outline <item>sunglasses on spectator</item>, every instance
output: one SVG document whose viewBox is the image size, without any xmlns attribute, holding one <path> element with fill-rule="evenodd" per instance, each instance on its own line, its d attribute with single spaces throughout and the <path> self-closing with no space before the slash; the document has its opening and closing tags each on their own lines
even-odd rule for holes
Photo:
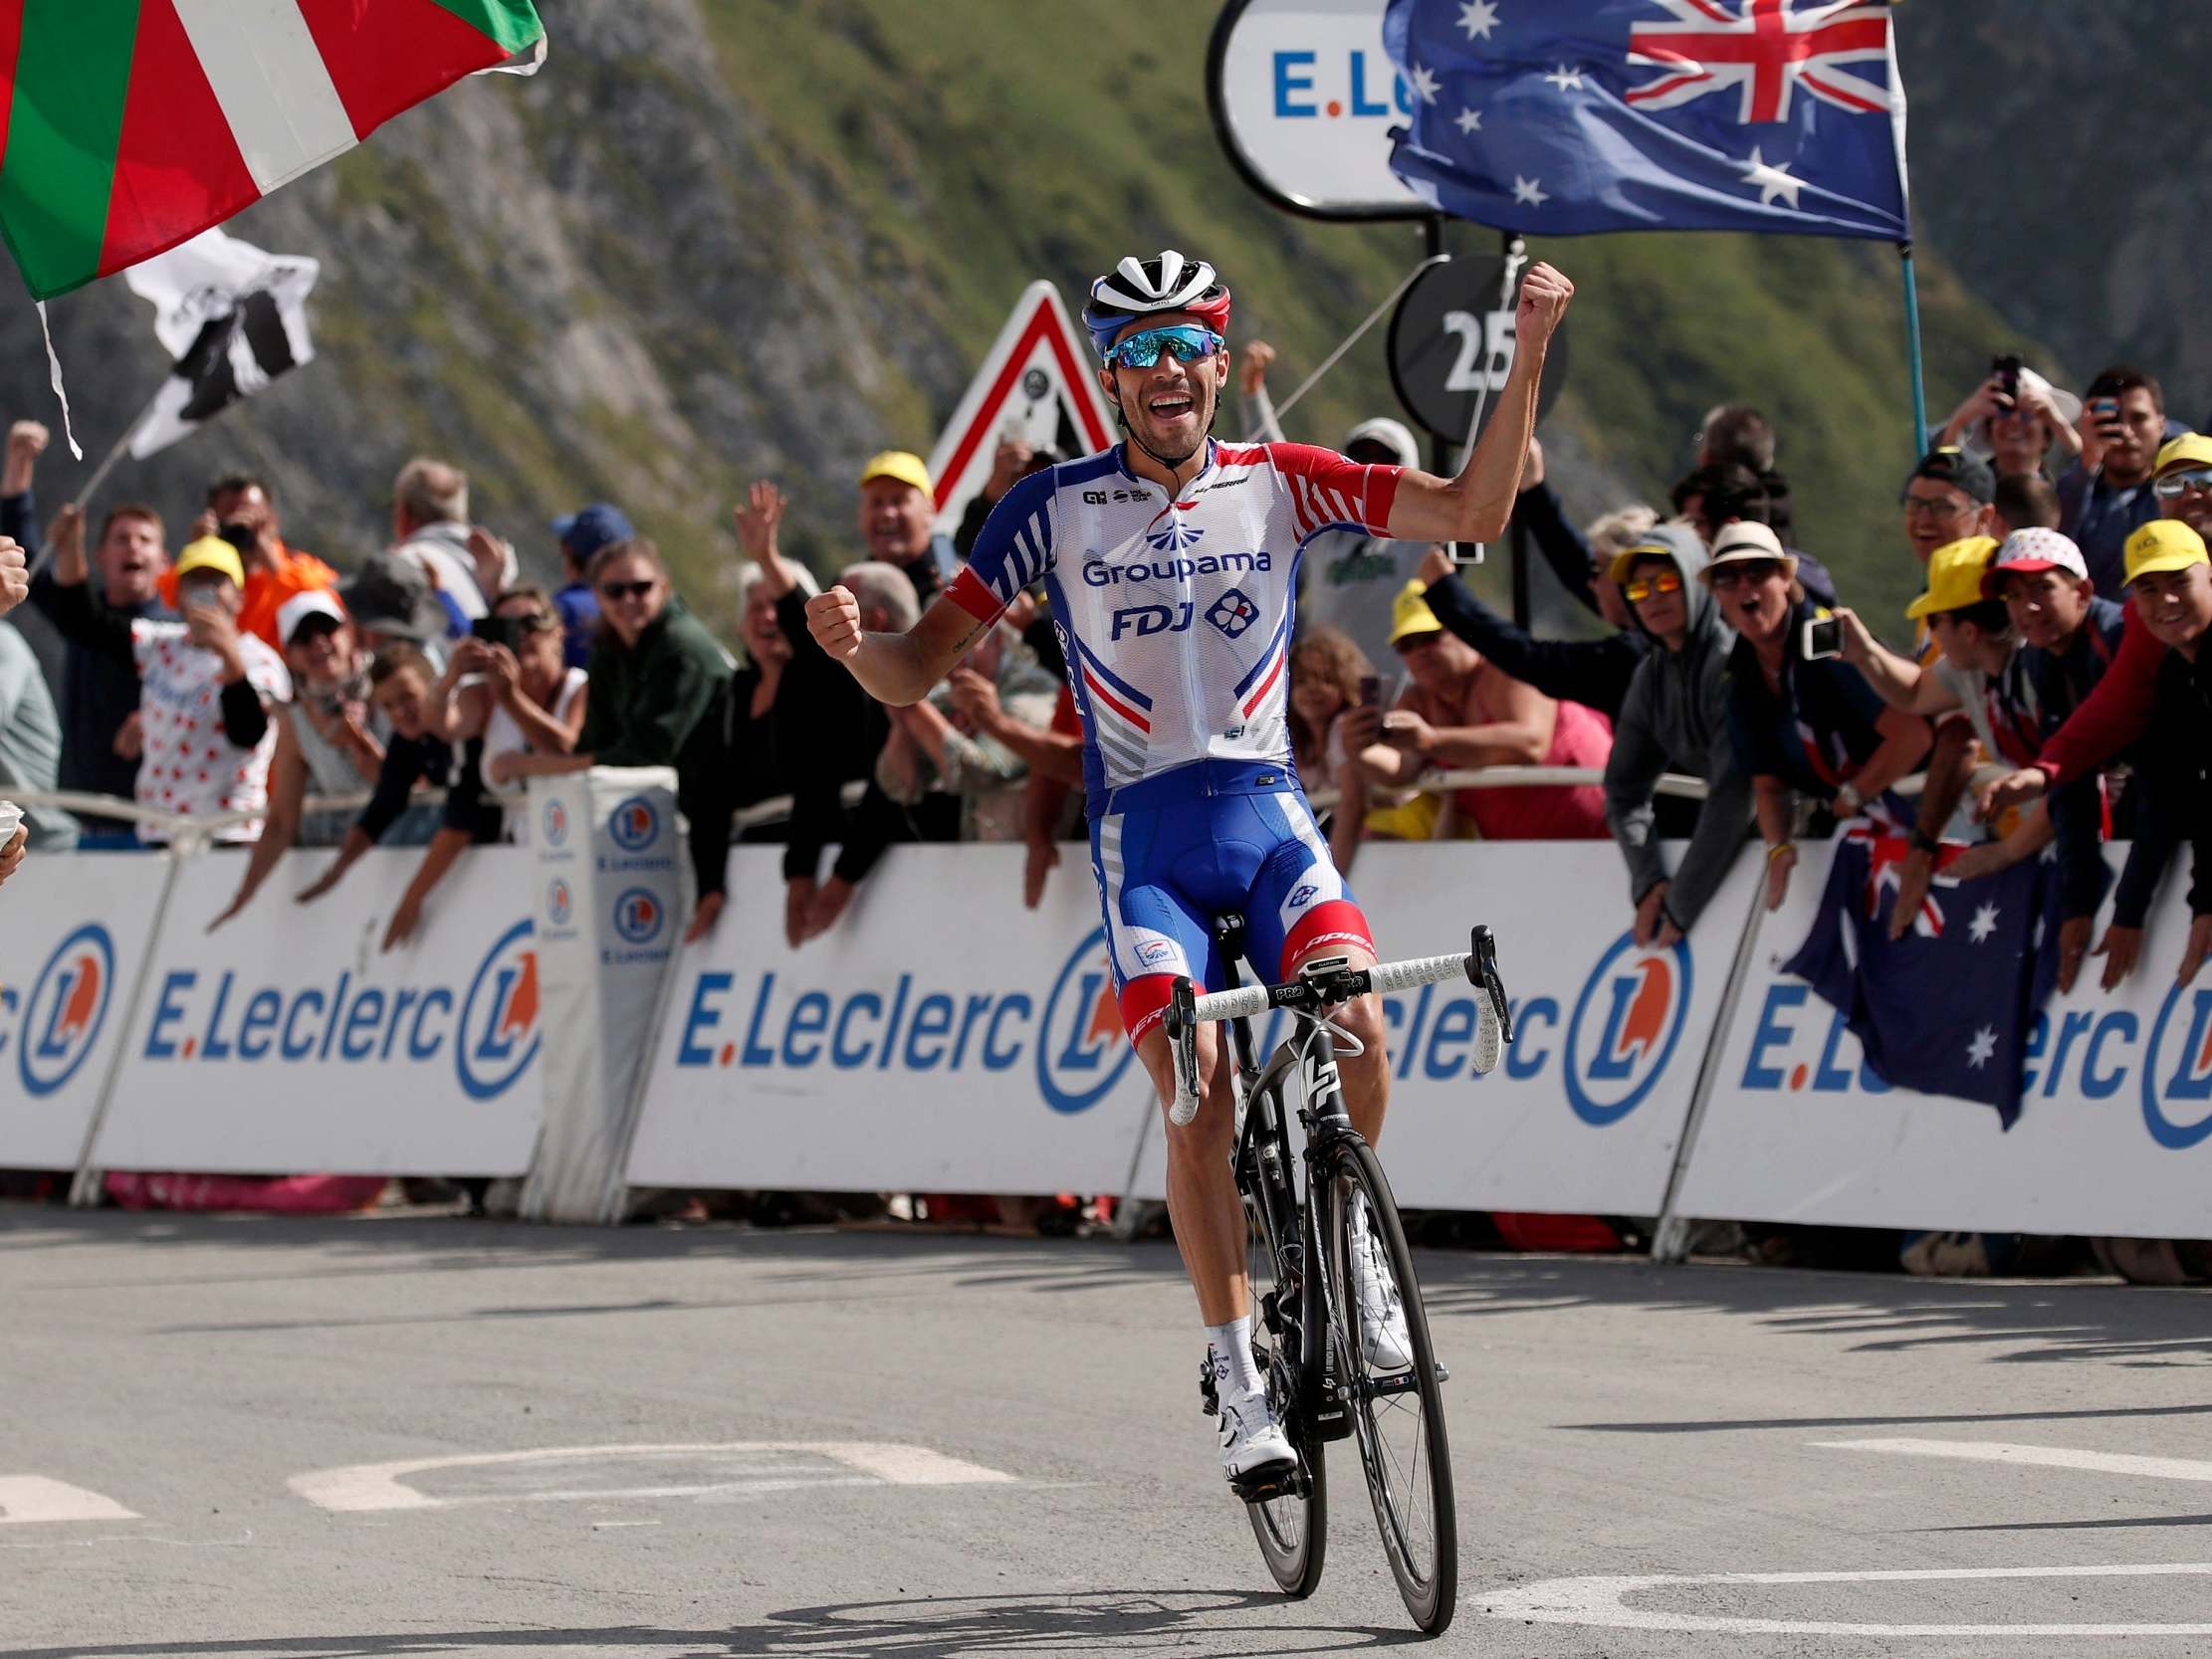
<svg viewBox="0 0 2212 1659">
<path fill-rule="evenodd" d="M 1935 517 L 1960 517 L 1972 510 L 1972 504 L 1956 502 L 1948 498 L 1908 495 L 1903 498 L 1903 507 L 1907 516 L 1917 514 Z"/>
<path fill-rule="evenodd" d="M 1106 354 L 1108 362 L 1135 369 L 1155 366 L 1164 350 L 1180 362 L 1187 363 L 1211 357 L 1224 345 L 1223 336 L 1197 324 L 1178 324 L 1142 331 L 1123 340 Z"/>
<path fill-rule="evenodd" d="M 2186 472 L 2174 473 L 2158 479 L 2153 486 L 2153 493 L 2158 499 L 2175 500 L 2187 493 L 2205 494 L 2212 493 L 2212 469 L 2200 469 Z"/>
<path fill-rule="evenodd" d="M 643 598 L 649 595 L 656 585 L 655 579 L 648 578 L 625 582 L 600 583 L 598 590 L 601 596 L 609 600 L 619 600 L 627 598 Z"/>
<path fill-rule="evenodd" d="M 560 626 L 557 618 L 543 610 L 536 609 L 523 613 L 506 612 L 496 613 L 514 628 L 523 632 L 546 632 L 554 630 Z"/>
<path fill-rule="evenodd" d="M 1647 578 L 1634 578 L 1624 584 L 1623 593 L 1630 602 L 1639 603 L 1655 595 L 1670 595 L 1680 592 L 1684 585 L 1682 577 L 1677 572 L 1665 571 Z"/>
<path fill-rule="evenodd" d="M 1779 575 L 1782 567 L 1778 562 L 1766 559 L 1729 562 L 1712 568 L 1710 584 L 1715 590 L 1740 584 L 1760 584 Z"/>
</svg>

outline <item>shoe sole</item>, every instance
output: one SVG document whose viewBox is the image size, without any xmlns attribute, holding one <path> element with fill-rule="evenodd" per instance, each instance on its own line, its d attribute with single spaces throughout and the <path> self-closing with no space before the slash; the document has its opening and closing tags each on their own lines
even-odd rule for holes
<svg viewBox="0 0 2212 1659">
<path fill-rule="evenodd" d="M 1249 1504 L 1297 1494 L 1299 1482 L 1299 1466 L 1294 1458 L 1260 1465 L 1253 1470 L 1229 1478 L 1228 1484 L 1238 1498 Z"/>
</svg>

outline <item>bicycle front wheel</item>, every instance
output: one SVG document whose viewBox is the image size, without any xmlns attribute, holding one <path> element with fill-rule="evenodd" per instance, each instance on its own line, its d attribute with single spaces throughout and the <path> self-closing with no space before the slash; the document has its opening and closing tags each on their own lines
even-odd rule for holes
<svg viewBox="0 0 2212 1659">
<path fill-rule="evenodd" d="M 1333 1346 L 1378 1526 L 1404 1603 L 1420 1629 L 1434 1636 L 1448 1626 L 1454 1613 L 1457 1583 L 1457 1542 L 1452 1480 L 1439 1378 L 1423 1303 L 1395 1201 L 1372 1147 L 1355 1141 L 1341 1145 L 1331 1157 L 1327 1215 Z M 1364 1329 L 1388 1318 L 1385 1305 L 1394 1296 L 1402 1307 L 1410 1365 L 1392 1349 L 1400 1339 L 1370 1342 Z"/>
<path fill-rule="evenodd" d="M 1300 1459 L 1305 1490 L 1247 1504 L 1248 1517 L 1260 1551 L 1278 1587 L 1293 1598 L 1309 1597 L 1322 1578 L 1327 1543 L 1327 1494 L 1324 1448 L 1298 1409 L 1302 1360 L 1298 1286 L 1283 1270 L 1285 1244 L 1294 1259 L 1301 1251 L 1294 1197 L 1283 1184 L 1270 1184 L 1255 1163 L 1239 1172 L 1248 1218 L 1248 1268 L 1253 1317 L 1255 1358 L 1269 1382 L 1270 1403 Z M 1277 1239 L 1278 1224 L 1294 1236 Z M 1279 1096 L 1273 1098 L 1274 1113 L 1281 1111 Z"/>
</svg>

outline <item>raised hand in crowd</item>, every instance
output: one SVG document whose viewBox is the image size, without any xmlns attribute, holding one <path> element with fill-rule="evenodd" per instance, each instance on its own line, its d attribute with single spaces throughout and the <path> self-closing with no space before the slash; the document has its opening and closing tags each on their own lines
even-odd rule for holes
<svg viewBox="0 0 2212 1659">
<path fill-rule="evenodd" d="M 987 501 L 995 503 L 1025 475 L 1034 456 L 1034 448 L 1021 436 L 1009 436 L 1000 440 L 995 449 L 993 469 L 981 491 Z"/>
<path fill-rule="evenodd" d="M 1267 372 L 1277 357 L 1276 349 L 1263 339 L 1254 338 L 1242 346 L 1237 355 L 1238 388 L 1241 396 L 1248 399 L 1256 396 L 1263 387 Z"/>
<path fill-rule="evenodd" d="M 54 579 L 59 586 L 68 587 L 83 584 L 89 579 L 90 569 L 86 551 L 86 518 L 82 507 L 71 505 L 61 508 L 47 530 L 47 544 L 53 560 L 52 569 Z"/>
<path fill-rule="evenodd" d="M 483 525 L 471 525 L 466 542 L 480 590 L 487 600 L 495 600 L 510 583 L 509 572 L 517 566 L 511 544 Z"/>
<path fill-rule="evenodd" d="M 222 661 L 222 682 L 227 685 L 246 678 L 246 668 L 235 616 L 218 604 L 196 603 L 185 606 L 186 636 L 192 645 L 214 652 Z"/>
<path fill-rule="evenodd" d="M 1455 567 L 1448 546 L 1442 543 L 1432 543 L 1418 568 L 1417 578 L 1426 588 L 1454 573 Z M 1532 440 L 1531 449 L 1536 449 Z"/>
<path fill-rule="evenodd" d="M 32 487 L 36 462 L 50 443 L 49 428 L 36 420 L 18 420 L 10 426 L 6 439 L 4 463 L 0 463 L 0 496 L 21 495 Z"/>
<path fill-rule="evenodd" d="M 0 845 L 0 884 L 4 884 L 15 872 L 23 861 L 28 839 L 28 826 L 19 824 L 12 836 L 4 845 Z"/>
<path fill-rule="evenodd" d="M 1977 422 L 2007 412 L 2007 401 L 1997 377 L 1993 374 L 1975 388 L 1950 414 L 1940 428 L 1934 443 L 1956 445 Z"/>
<path fill-rule="evenodd" d="M 29 588 L 28 564 L 23 549 L 12 538 L 0 537 L 0 616 L 12 610 L 28 596 Z"/>
<path fill-rule="evenodd" d="M 2177 986 L 2186 987 L 2192 983 L 2208 954 L 2212 954 L 2212 913 L 2193 917 L 2177 975 Z"/>
<path fill-rule="evenodd" d="M 2091 953 L 2105 960 L 2101 979 L 2101 988 L 2107 992 L 2115 990 L 2135 968 L 2139 959 L 2144 930 L 2138 927 L 2123 927 L 2116 924 L 2107 927 L 2104 936 Z"/>
</svg>

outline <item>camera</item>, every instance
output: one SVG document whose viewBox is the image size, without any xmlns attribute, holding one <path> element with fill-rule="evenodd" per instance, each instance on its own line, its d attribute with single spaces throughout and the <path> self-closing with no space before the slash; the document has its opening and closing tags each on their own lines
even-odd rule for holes
<svg viewBox="0 0 2212 1659">
<path fill-rule="evenodd" d="M 2009 407 L 2017 405 L 2023 359 L 2017 354 L 2003 354 L 1992 358 L 1992 376 L 1997 382 L 2000 393 Z"/>
<path fill-rule="evenodd" d="M 488 644 L 503 646 L 512 651 L 516 650 L 521 631 L 519 618 L 488 614 L 471 620 L 470 630 L 471 636 Z"/>
</svg>

